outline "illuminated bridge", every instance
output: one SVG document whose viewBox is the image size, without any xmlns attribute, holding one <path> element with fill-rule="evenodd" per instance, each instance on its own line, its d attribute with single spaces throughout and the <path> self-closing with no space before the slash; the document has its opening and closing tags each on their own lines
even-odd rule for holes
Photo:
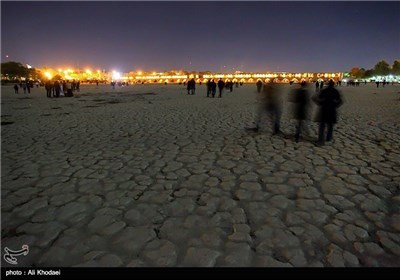
<svg viewBox="0 0 400 280">
<path fill-rule="evenodd" d="M 184 83 L 193 78 L 199 83 L 204 83 L 213 78 L 216 82 L 220 79 L 226 82 L 229 81 L 241 83 L 255 83 L 260 80 L 263 82 L 268 82 L 272 81 L 276 83 L 298 83 L 304 81 L 309 83 L 322 80 L 327 81 L 331 79 L 337 81 L 343 79 L 343 73 L 339 72 L 325 72 L 309 73 L 279 72 L 257 73 L 250 73 L 236 72 L 231 74 L 211 73 L 198 73 L 194 72 L 191 74 L 181 71 L 173 71 L 161 73 L 151 72 L 136 72 L 120 73 L 115 71 L 109 72 L 97 70 L 97 71 L 86 70 L 60 69 L 56 70 L 52 69 L 41 69 L 47 79 L 51 79 L 58 76 L 58 79 L 73 80 L 79 80 L 85 82 L 92 82 L 98 80 L 111 82 L 112 81 L 135 83 Z"/>
<path fill-rule="evenodd" d="M 226 82 L 229 81 L 241 83 L 255 83 L 260 80 L 263 82 L 268 82 L 272 81 L 276 83 L 299 83 L 303 81 L 309 82 L 309 83 L 322 80 L 327 81 L 331 79 L 335 81 L 342 80 L 344 74 L 340 72 L 334 73 L 296 73 L 280 72 L 278 73 L 246 73 L 224 74 L 210 74 L 170 75 L 162 75 L 164 74 L 150 75 L 123 76 L 118 80 L 126 80 L 134 82 L 155 83 L 183 83 L 193 78 L 195 79 L 197 83 L 204 83 L 212 79 L 216 81 L 220 79 Z"/>
</svg>

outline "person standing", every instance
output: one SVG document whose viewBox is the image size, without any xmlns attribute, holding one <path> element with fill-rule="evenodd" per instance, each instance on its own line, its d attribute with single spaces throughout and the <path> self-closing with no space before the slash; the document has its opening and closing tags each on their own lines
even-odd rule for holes
<svg viewBox="0 0 400 280">
<path fill-rule="evenodd" d="M 64 83 L 61 79 L 60 84 L 60 96 L 64 97 L 65 96 L 64 93 Z"/>
<path fill-rule="evenodd" d="M 188 83 L 187 86 L 188 94 L 193 95 L 195 94 L 195 85 L 196 83 L 193 77 Z"/>
<path fill-rule="evenodd" d="M 322 145 L 326 142 L 332 141 L 333 137 L 333 129 L 334 125 L 337 121 L 337 108 L 341 106 L 343 102 L 341 95 L 338 90 L 334 86 L 334 81 L 330 80 L 327 88 L 323 89 L 320 93 L 313 98 L 313 100 L 319 107 L 316 120 L 319 124 L 318 140 L 317 144 Z M 327 133 L 325 138 L 325 127 L 327 127 Z"/>
<path fill-rule="evenodd" d="M 321 80 L 319 86 L 319 91 L 321 91 L 322 90 L 324 85 L 324 81 Z"/>
<path fill-rule="evenodd" d="M 49 99 L 51 97 L 51 93 L 52 85 L 50 80 L 46 81 L 45 84 L 46 95 Z"/>
<path fill-rule="evenodd" d="M 261 80 L 258 80 L 256 84 L 257 88 L 257 92 L 260 93 L 262 88 L 263 83 L 262 82 Z"/>
<path fill-rule="evenodd" d="M 300 88 L 296 89 L 292 94 L 289 99 L 290 100 L 288 101 L 293 103 L 293 117 L 297 120 L 295 136 L 295 142 L 299 141 L 304 124 L 308 117 L 310 96 L 306 86 L 306 82 L 304 81 L 300 83 Z"/>
<path fill-rule="evenodd" d="M 316 89 L 316 92 L 320 91 L 319 90 L 319 81 L 316 81 L 315 85 Z"/>
<path fill-rule="evenodd" d="M 208 80 L 206 84 L 207 92 L 207 97 L 210 97 L 211 92 L 212 94 L 211 87 L 211 80 Z"/>
<path fill-rule="evenodd" d="M 27 80 L 26 83 L 27 91 L 29 95 L 30 93 L 31 84 L 29 80 Z"/>
<path fill-rule="evenodd" d="M 55 97 L 59 98 L 58 97 L 60 96 L 61 86 L 60 88 L 60 83 L 57 79 L 54 83 L 55 93 Z"/>
<path fill-rule="evenodd" d="M 65 96 L 68 97 L 73 97 L 72 84 L 68 81 L 70 80 L 67 80 L 65 88 L 66 88 L 66 92 Z"/>
<path fill-rule="evenodd" d="M 14 87 L 15 94 L 18 94 L 19 92 L 19 88 L 17 84 L 15 84 Z"/>
<path fill-rule="evenodd" d="M 211 94 L 214 99 L 216 94 L 216 89 L 217 85 L 215 81 L 214 80 L 213 78 L 211 81 L 210 88 L 211 86 Z"/>
<path fill-rule="evenodd" d="M 219 96 L 217 97 L 222 98 L 222 92 L 225 86 L 225 82 L 221 79 L 219 79 L 218 84 L 219 92 Z"/>
</svg>

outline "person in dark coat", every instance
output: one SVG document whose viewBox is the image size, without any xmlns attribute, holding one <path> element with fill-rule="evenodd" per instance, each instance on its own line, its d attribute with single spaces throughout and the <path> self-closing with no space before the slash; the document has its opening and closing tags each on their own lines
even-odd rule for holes
<svg viewBox="0 0 400 280">
<path fill-rule="evenodd" d="M 215 79 L 212 79 L 210 85 L 212 97 L 215 98 L 217 84 L 216 83 L 214 80 Z"/>
<path fill-rule="evenodd" d="M 260 93 L 262 88 L 263 83 L 262 82 L 261 80 L 258 80 L 256 84 L 257 88 L 257 92 Z"/>
<path fill-rule="evenodd" d="M 295 135 L 295 141 L 298 142 L 301 135 L 302 129 L 304 125 L 304 123 L 308 118 L 309 112 L 310 96 L 306 86 L 306 82 L 303 81 L 300 86 L 300 88 L 296 89 L 290 96 L 288 101 L 293 103 L 293 118 L 297 120 L 296 130 Z"/>
<path fill-rule="evenodd" d="M 45 85 L 46 95 L 49 99 L 51 96 L 52 89 L 53 85 L 52 85 L 51 81 L 46 81 Z"/>
<path fill-rule="evenodd" d="M 195 93 L 195 85 L 196 83 L 194 79 L 193 78 L 189 81 L 188 82 L 187 86 L 188 94 L 194 95 Z"/>
<path fill-rule="evenodd" d="M 60 95 L 61 88 L 60 83 L 57 79 L 54 83 L 55 93 L 55 97 L 59 97 Z"/>
<path fill-rule="evenodd" d="M 30 93 L 31 84 L 29 80 L 26 81 L 27 91 L 29 95 Z"/>
<path fill-rule="evenodd" d="M 221 78 L 218 82 L 219 94 L 219 96 L 217 97 L 222 98 L 222 93 L 224 86 L 225 88 L 225 83 Z"/>
<path fill-rule="evenodd" d="M 14 85 L 14 90 L 17 95 L 19 92 L 19 88 L 17 84 Z"/>
<path fill-rule="evenodd" d="M 327 141 L 331 141 L 333 137 L 333 127 L 337 120 L 337 108 L 341 106 L 343 102 L 341 95 L 338 90 L 334 88 L 334 81 L 330 80 L 327 87 L 312 99 L 319 107 L 316 120 L 319 124 L 318 144 L 322 145 Z M 327 125 L 327 134 L 325 139 L 325 128 Z"/>
<path fill-rule="evenodd" d="M 319 90 L 319 83 L 317 80 L 315 84 L 316 90 L 317 93 Z"/>
<path fill-rule="evenodd" d="M 209 97 L 212 92 L 211 89 L 211 80 L 208 80 L 206 84 L 207 92 L 207 97 Z"/>
</svg>

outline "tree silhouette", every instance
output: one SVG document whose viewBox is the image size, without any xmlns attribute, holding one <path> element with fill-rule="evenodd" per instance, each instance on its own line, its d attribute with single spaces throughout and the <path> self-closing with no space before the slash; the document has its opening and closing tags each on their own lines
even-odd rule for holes
<svg viewBox="0 0 400 280">
<path fill-rule="evenodd" d="M 396 75 L 400 75 L 400 60 L 395 60 L 392 67 L 392 73 Z"/>
<path fill-rule="evenodd" d="M 376 64 L 374 68 L 374 72 L 376 75 L 380 75 L 384 76 L 389 74 L 391 69 L 390 68 L 389 64 L 386 61 L 382 60 Z"/>
<path fill-rule="evenodd" d="M 19 79 L 22 77 L 28 78 L 31 73 L 33 72 L 32 69 L 29 69 L 20 63 L 12 61 L 9 62 L 1 63 L 1 74 L 4 76 L 8 75 L 9 79 Z"/>
<path fill-rule="evenodd" d="M 363 68 L 353 67 L 350 72 L 351 77 L 356 78 L 361 78 L 365 76 L 365 74 L 366 70 Z"/>
</svg>

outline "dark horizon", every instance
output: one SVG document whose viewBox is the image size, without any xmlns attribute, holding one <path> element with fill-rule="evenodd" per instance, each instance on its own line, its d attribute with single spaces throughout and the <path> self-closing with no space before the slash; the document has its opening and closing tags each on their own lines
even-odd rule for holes
<svg viewBox="0 0 400 280">
<path fill-rule="evenodd" d="M 140 70 L 160 72 L 170 70 L 225 72 L 343 72 L 355 67 L 370 69 L 382 59 L 391 65 L 400 55 L 400 2 L 394 2 L 116 2 L 2 2 L 2 61 L 17 61 L 37 68 L 48 67 L 56 69 L 68 67 L 113 70 L 123 72 Z"/>
</svg>

